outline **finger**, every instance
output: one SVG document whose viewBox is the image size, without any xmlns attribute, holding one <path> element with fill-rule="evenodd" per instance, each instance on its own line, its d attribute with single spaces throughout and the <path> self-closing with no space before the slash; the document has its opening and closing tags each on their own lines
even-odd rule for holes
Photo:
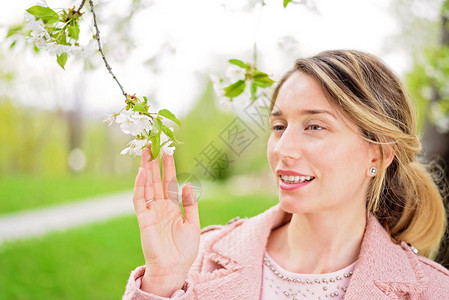
<svg viewBox="0 0 449 300">
<path fill-rule="evenodd" d="M 163 155 L 163 191 L 166 199 L 170 199 L 177 203 L 178 203 L 178 190 L 176 172 L 175 164 L 174 159 L 172 155 Z"/>
<path fill-rule="evenodd" d="M 150 169 L 151 167 L 150 161 L 151 157 L 151 149 L 149 144 L 147 147 L 142 150 L 141 167 L 146 169 Z"/>
<path fill-rule="evenodd" d="M 198 226 L 199 229 L 200 227 L 200 222 L 199 217 L 198 204 L 195 193 L 194 193 L 192 185 L 189 183 L 185 185 L 184 185 L 182 189 L 182 200 L 185 216 L 185 217 L 188 221 L 193 223 Z"/>
<path fill-rule="evenodd" d="M 145 200 L 155 199 L 154 194 L 152 170 L 152 165 L 150 161 L 151 157 L 151 153 L 149 148 L 145 148 L 142 152 L 142 157 L 141 164 L 143 168 L 144 168 L 146 173 L 145 192 Z"/>
<path fill-rule="evenodd" d="M 145 188 L 146 174 L 145 170 L 143 168 L 139 168 L 138 174 L 137 174 L 134 187 L 133 196 L 133 204 L 137 215 L 146 210 L 146 205 L 144 195 Z"/>
<path fill-rule="evenodd" d="M 164 197 L 161 179 L 159 161 L 157 156 L 155 159 L 150 162 L 151 166 L 152 179 L 154 192 L 154 198 L 155 200 L 164 199 Z"/>
</svg>

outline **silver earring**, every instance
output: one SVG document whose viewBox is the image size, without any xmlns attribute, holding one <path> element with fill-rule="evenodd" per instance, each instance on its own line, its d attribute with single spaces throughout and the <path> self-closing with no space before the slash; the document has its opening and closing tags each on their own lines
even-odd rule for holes
<svg viewBox="0 0 449 300">
<path fill-rule="evenodd" d="M 375 176 L 376 175 L 378 170 L 377 169 L 376 167 L 372 167 L 369 169 L 369 173 L 371 176 Z"/>
</svg>

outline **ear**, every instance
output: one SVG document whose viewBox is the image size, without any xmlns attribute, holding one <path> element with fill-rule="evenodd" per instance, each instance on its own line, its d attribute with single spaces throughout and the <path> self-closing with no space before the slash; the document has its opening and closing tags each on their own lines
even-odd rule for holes
<svg viewBox="0 0 449 300">
<path fill-rule="evenodd" d="M 373 166 L 379 169 L 382 156 L 382 152 L 383 150 L 384 166 L 385 170 L 393 161 L 395 155 L 395 151 L 391 145 L 385 145 L 371 144 L 370 147 L 369 153 L 371 166 Z"/>
<path fill-rule="evenodd" d="M 384 156 L 385 168 L 387 168 L 392 162 L 395 156 L 395 152 L 394 148 L 390 145 L 386 145 L 383 147 L 384 151 Z"/>
</svg>

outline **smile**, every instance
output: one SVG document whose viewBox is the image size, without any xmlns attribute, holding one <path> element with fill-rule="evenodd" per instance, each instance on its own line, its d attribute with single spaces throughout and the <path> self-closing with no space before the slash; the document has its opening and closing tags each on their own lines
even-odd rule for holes
<svg viewBox="0 0 449 300">
<path fill-rule="evenodd" d="M 281 175 L 279 176 L 280 180 L 280 188 L 284 190 L 292 190 L 297 189 L 303 187 L 307 185 L 315 179 L 315 177 L 311 176 L 291 176 Z"/>
<path fill-rule="evenodd" d="M 281 180 L 287 183 L 292 183 L 307 182 L 312 180 L 315 178 L 312 176 L 292 176 L 280 175 Z"/>
</svg>

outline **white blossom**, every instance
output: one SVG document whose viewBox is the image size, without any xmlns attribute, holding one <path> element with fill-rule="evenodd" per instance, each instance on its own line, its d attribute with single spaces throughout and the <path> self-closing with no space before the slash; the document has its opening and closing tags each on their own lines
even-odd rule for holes
<svg viewBox="0 0 449 300">
<path fill-rule="evenodd" d="M 130 128 L 134 128 L 134 124 L 132 119 L 131 119 L 130 115 L 120 113 L 116 118 L 116 121 L 119 125 L 120 123 L 120 129 L 126 134 L 130 134 Z"/>
<path fill-rule="evenodd" d="M 134 139 L 128 143 L 128 147 L 122 150 L 121 153 L 123 155 L 130 155 L 134 157 L 142 155 L 142 149 L 152 142 L 145 138 L 138 138 Z M 175 148 L 172 141 L 169 138 L 164 132 L 160 132 L 160 154 L 173 155 Z M 121 114 L 116 118 L 116 122 L 123 121 L 122 125 L 123 124 L 129 121 L 133 117 Z M 173 131 L 173 128 L 169 127 L 170 130 Z"/>
<path fill-rule="evenodd" d="M 153 129 L 152 128 L 151 118 L 145 115 L 134 114 L 130 117 L 132 118 L 137 129 L 140 133 L 145 133 L 145 131 L 149 131 Z"/>
<path fill-rule="evenodd" d="M 145 130 L 148 131 L 152 129 L 151 119 L 148 116 L 136 114 L 129 115 L 125 114 L 119 114 L 116 119 L 116 123 L 120 124 L 120 128 L 125 134 L 129 134 L 135 136 L 141 134 L 145 135 Z"/>
<path fill-rule="evenodd" d="M 86 57 L 93 53 L 94 49 L 92 49 L 92 45 L 95 46 L 94 41 L 95 40 L 91 40 L 88 47 L 77 46 L 73 45 L 62 45 L 55 43 L 47 43 L 43 47 L 39 47 L 44 49 L 48 52 L 53 55 L 61 55 L 62 53 L 66 53 L 70 55 L 81 57 Z"/>
<path fill-rule="evenodd" d="M 26 40 L 31 43 L 35 45 L 40 49 L 45 49 L 47 42 L 47 41 L 42 38 L 39 37 L 35 38 L 37 37 L 28 36 L 30 37 L 25 37 Z"/>
<path fill-rule="evenodd" d="M 227 112 L 232 112 L 233 108 L 232 104 L 229 98 L 224 96 L 225 93 L 224 88 L 228 86 L 229 86 L 230 83 L 225 81 L 225 80 L 220 78 L 215 74 L 210 74 L 209 76 L 213 84 L 213 88 L 216 95 L 216 101 L 217 99 L 219 109 L 220 109 Z"/>
<path fill-rule="evenodd" d="M 246 69 L 244 69 L 238 66 L 231 64 L 226 70 L 226 76 L 229 80 L 232 84 L 233 83 L 239 80 L 245 80 Z"/>
<path fill-rule="evenodd" d="M 166 154 L 169 155 L 173 155 L 175 148 L 172 141 L 169 141 L 169 139 L 165 133 L 163 132 L 161 132 L 160 141 L 160 143 L 162 146 L 160 149 L 161 152 Z M 169 127 L 170 130 L 173 131 L 173 128 Z M 162 145 L 164 142 L 168 142 L 163 145 Z"/>
<path fill-rule="evenodd" d="M 209 76 L 212 82 L 214 91 L 218 97 L 223 97 L 225 93 L 224 88 L 225 87 L 228 85 L 224 80 L 225 79 L 220 78 L 215 74 L 210 74 Z"/>
<path fill-rule="evenodd" d="M 121 151 L 120 155 L 130 155 L 134 157 L 137 156 L 141 156 L 142 154 L 142 149 L 148 145 L 149 141 L 146 139 L 135 139 L 128 143 L 128 147 Z"/>
<path fill-rule="evenodd" d="M 65 52 L 65 53 L 70 54 L 70 46 L 66 45 L 60 45 L 56 43 L 47 43 L 43 48 L 49 53 L 52 55 L 58 55 L 58 56 Z"/>
<path fill-rule="evenodd" d="M 148 139 L 133 139 L 128 145 L 128 147 L 121 151 L 122 156 L 123 155 L 140 156 L 142 155 L 142 149 L 153 142 L 146 140 Z M 160 142 L 161 146 L 160 149 L 160 153 L 168 155 L 173 155 L 175 148 L 172 141 L 169 140 L 169 139 L 165 133 L 161 132 L 160 137 Z M 174 128 L 170 128 L 171 131 Z"/>
<path fill-rule="evenodd" d="M 85 58 L 93 54 L 97 49 L 97 40 L 95 39 L 91 39 L 86 47 L 83 47 L 78 56 Z"/>
<path fill-rule="evenodd" d="M 52 55 L 61 55 L 62 53 L 66 53 L 69 55 L 79 56 L 84 58 L 90 56 L 96 49 L 96 39 L 91 39 L 86 47 L 82 46 L 70 45 L 61 45 L 51 38 L 42 20 L 37 20 L 34 16 L 27 12 L 25 12 L 25 19 L 31 32 L 29 37 L 25 38 L 30 42 L 35 44 L 39 48 L 47 51 Z"/>
<path fill-rule="evenodd" d="M 37 20 L 34 16 L 27 12 L 25 12 L 24 17 L 24 18 L 27 22 L 28 26 L 32 31 L 30 35 L 29 39 L 36 39 L 36 40 L 40 39 L 45 41 L 46 40 L 50 40 L 51 38 L 49 34 L 45 28 L 45 26 L 42 20 Z"/>
<path fill-rule="evenodd" d="M 116 114 L 108 114 L 107 116 L 106 114 L 103 120 L 103 122 L 104 122 L 109 126 L 113 125 L 112 124 L 116 119 Z"/>
</svg>

